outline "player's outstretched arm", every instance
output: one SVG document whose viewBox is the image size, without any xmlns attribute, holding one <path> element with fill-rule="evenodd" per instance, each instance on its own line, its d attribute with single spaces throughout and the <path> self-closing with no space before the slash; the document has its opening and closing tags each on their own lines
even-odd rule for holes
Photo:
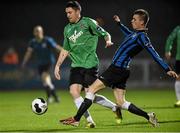
<svg viewBox="0 0 180 133">
<path fill-rule="evenodd" d="M 113 18 L 116 23 L 120 26 L 120 28 L 124 35 L 128 35 L 132 33 L 132 31 L 127 27 L 122 24 L 120 19 L 118 15 L 114 15 Z"/>
<path fill-rule="evenodd" d="M 63 49 L 62 49 L 59 55 L 56 65 L 55 64 L 54 74 L 56 78 L 56 79 L 60 80 L 61 79 L 60 72 L 60 67 L 67 56 L 68 56 L 69 52 Z"/>
<path fill-rule="evenodd" d="M 120 22 L 120 19 L 118 15 L 114 15 L 113 17 L 114 21 L 119 22 Z"/>
</svg>

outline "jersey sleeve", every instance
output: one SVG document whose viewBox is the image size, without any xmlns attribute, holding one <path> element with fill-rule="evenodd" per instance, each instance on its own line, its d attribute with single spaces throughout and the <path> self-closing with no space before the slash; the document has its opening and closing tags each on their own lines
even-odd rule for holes
<svg viewBox="0 0 180 133">
<path fill-rule="evenodd" d="M 66 27 L 64 30 L 64 35 L 63 48 L 64 49 L 68 51 L 70 51 L 70 48 L 68 39 L 66 35 Z"/>
<path fill-rule="evenodd" d="M 130 31 L 129 28 L 122 24 L 123 23 L 118 22 L 117 24 L 121 27 L 120 28 L 124 35 L 126 35 L 126 36 L 132 33 L 131 29 Z"/>
<path fill-rule="evenodd" d="M 98 24 L 96 21 L 90 18 L 87 18 L 87 21 L 90 29 L 92 30 L 93 34 L 104 37 L 108 35 L 109 33 L 106 31 L 100 26 Z"/>
<path fill-rule="evenodd" d="M 180 28 L 178 25 L 170 34 L 167 39 L 166 41 L 165 52 L 170 52 L 172 48 L 173 42 L 176 37 L 177 33 Z"/>
<path fill-rule="evenodd" d="M 47 37 L 47 39 L 49 43 L 51 46 L 51 47 L 56 48 L 57 46 L 57 44 L 55 40 L 51 37 Z"/>
<path fill-rule="evenodd" d="M 170 71 L 170 68 L 168 64 L 164 61 L 163 60 L 156 51 L 151 43 L 149 39 L 146 35 L 142 34 L 141 34 L 139 38 L 141 44 L 153 58 L 166 72 Z"/>
</svg>

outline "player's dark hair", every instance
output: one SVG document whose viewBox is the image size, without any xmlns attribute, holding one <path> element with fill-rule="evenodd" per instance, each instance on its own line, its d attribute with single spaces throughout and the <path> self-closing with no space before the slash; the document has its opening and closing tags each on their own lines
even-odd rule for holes
<svg viewBox="0 0 180 133">
<path fill-rule="evenodd" d="M 139 15 L 144 22 L 145 26 L 148 24 L 149 20 L 149 14 L 146 10 L 142 9 L 138 9 L 134 11 L 133 15 Z"/>
<path fill-rule="evenodd" d="M 69 1 L 68 3 L 67 1 L 66 8 L 70 7 L 76 10 L 80 10 L 81 12 L 81 5 L 76 1 Z"/>
</svg>

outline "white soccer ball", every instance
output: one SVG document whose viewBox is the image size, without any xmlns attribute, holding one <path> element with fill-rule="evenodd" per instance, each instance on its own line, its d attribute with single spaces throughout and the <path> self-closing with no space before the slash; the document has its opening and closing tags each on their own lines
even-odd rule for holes
<svg viewBox="0 0 180 133">
<path fill-rule="evenodd" d="M 32 103 L 32 107 L 31 105 L 32 109 L 32 110 L 35 114 L 40 115 L 44 114 L 47 110 L 48 108 L 47 102 L 42 98 L 37 98 L 33 100 Z"/>
</svg>

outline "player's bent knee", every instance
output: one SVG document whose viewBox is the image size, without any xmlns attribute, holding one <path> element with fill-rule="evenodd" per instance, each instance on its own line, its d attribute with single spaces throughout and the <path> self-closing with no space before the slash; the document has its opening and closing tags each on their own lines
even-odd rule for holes
<svg viewBox="0 0 180 133">
<path fill-rule="evenodd" d="M 176 80 L 180 81 L 180 74 L 179 74 L 177 79 Z"/>
<path fill-rule="evenodd" d="M 129 107 L 131 103 L 127 101 L 125 101 L 121 106 L 122 109 L 128 110 Z"/>
<path fill-rule="evenodd" d="M 44 79 L 46 79 L 49 75 L 50 77 L 50 74 L 46 72 L 44 72 L 41 74 L 41 78 Z"/>
<path fill-rule="evenodd" d="M 117 103 L 116 104 L 121 107 L 123 105 L 125 101 L 123 100 L 119 100 L 115 102 Z"/>
<path fill-rule="evenodd" d="M 80 97 L 80 92 L 75 89 L 70 89 L 70 91 L 69 91 L 71 95 L 74 99 Z"/>
</svg>

